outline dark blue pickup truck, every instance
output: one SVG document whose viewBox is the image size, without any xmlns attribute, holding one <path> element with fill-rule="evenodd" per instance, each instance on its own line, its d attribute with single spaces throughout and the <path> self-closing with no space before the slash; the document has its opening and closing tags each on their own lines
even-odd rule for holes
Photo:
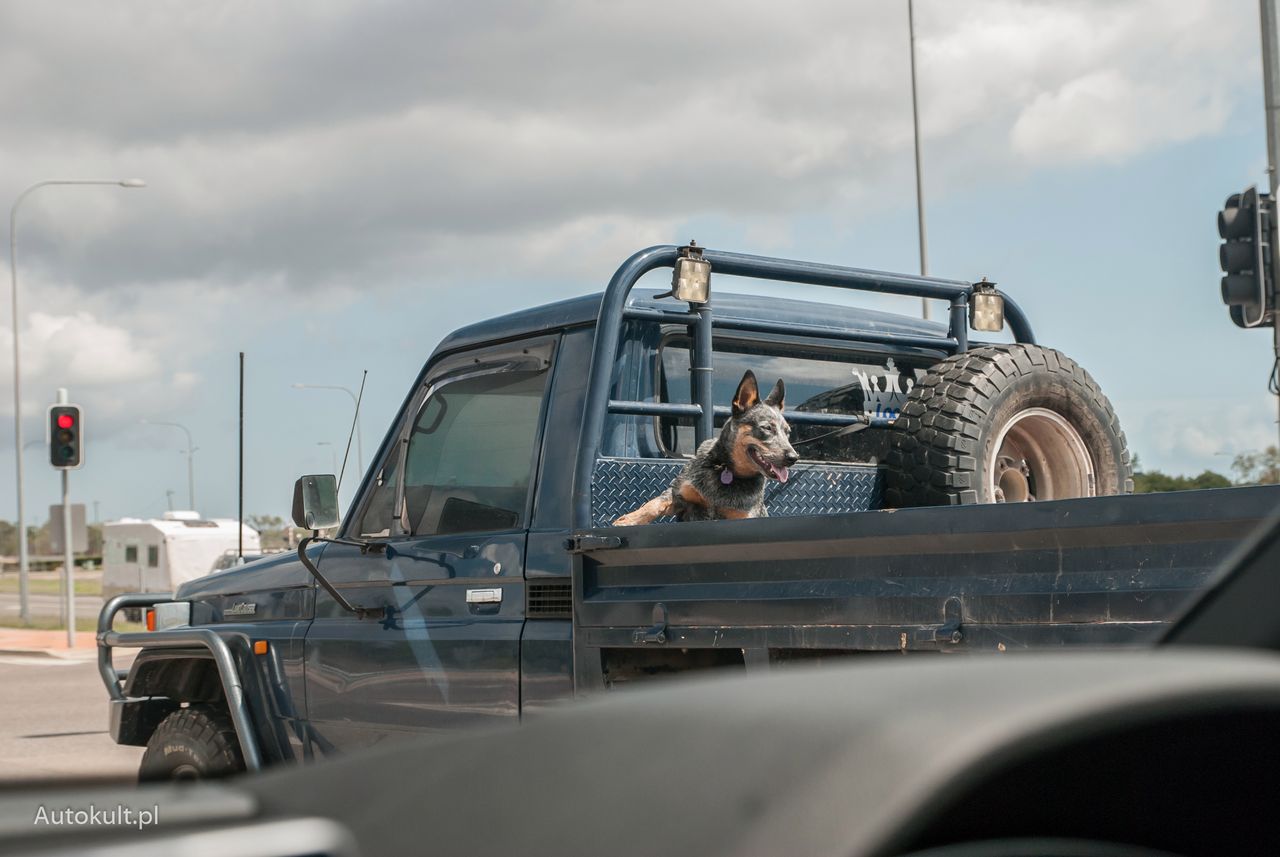
<svg viewBox="0 0 1280 857">
<path fill-rule="evenodd" d="M 426 362 L 334 536 L 307 540 L 296 555 L 271 556 L 185 584 L 176 593 L 123 595 L 106 604 L 99 623 L 100 670 L 111 697 L 111 734 L 118 743 L 145 746 L 143 778 L 201 777 L 348 751 L 398 736 L 517 718 L 581 695 L 700 669 L 761 670 L 868 654 L 945 653 L 1144 643 L 1168 625 L 1228 551 L 1280 500 L 1280 486 L 1133 496 L 1128 450 L 1111 406 L 1087 373 L 1059 352 L 1037 345 L 1026 317 L 995 285 L 901 275 L 689 247 L 650 247 L 623 263 L 605 291 L 476 324 L 447 336 Z M 745 370 L 786 381 L 791 440 L 803 458 L 786 483 L 770 483 L 766 518 L 613 527 L 611 521 L 664 490 L 700 441 L 713 435 Z M 946 324 L 787 297 L 796 284 L 924 297 L 948 302 Z M 332 477 L 303 477 L 294 493 L 297 522 L 317 531 L 337 522 Z M 721 289 L 731 276 L 776 281 L 779 296 L 742 296 Z M 115 632 L 112 620 L 123 609 L 148 609 L 153 632 Z M 645 272 L 674 268 L 670 293 L 634 288 Z M 1011 331 L 1014 342 L 970 342 L 969 328 Z M 130 671 L 117 671 L 111 656 L 116 647 L 141 647 Z"/>
</svg>

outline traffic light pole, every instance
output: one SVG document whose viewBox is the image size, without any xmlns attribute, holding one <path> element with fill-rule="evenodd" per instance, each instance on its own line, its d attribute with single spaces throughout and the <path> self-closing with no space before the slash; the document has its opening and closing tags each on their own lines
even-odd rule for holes
<svg viewBox="0 0 1280 857">
<path fill-rule="evenodd" d="M 1265 121 L 1266 128 L 1268 173 L 1271 199 L 1275 200 L 1280 189 L 1280 171 L 1280 74 L 1280 19 L 1277 15 L 1277 0 L 1260 0 L 1261 38 L 1264 81 Z M 1280 273 L 1280 266 L 1276 265 L 1276 252 L 1280 247 L 1278 242 L 1277 222 L 1280 218 L 1273 214 L 1270 241 L 1272 256 L 1273 283 Z M 1278 368 L 1280 368 L 1280 324 L 1274 324 L 1273 329 L 1273 346 Z M 1271 306 L 1280 308 L 1280 296 L 1272 294 Z M 1278 421 L 1280 425 L 1280 397 L 1277 397 Z"/>
<path fill-rule="evenodd" d="M 69 490 L 69 469 L 61 469 L 62 505 L 63 577 L 65 604 L 65 613 L 67 621 L 67 649 L 74 649 L 76 620 L 75 615 L 74 563 L 74 551 L 71 508 Z M 67 388 L 57 388 L 57 403 L 65 405 L 69 402 Z"/>
</svg>

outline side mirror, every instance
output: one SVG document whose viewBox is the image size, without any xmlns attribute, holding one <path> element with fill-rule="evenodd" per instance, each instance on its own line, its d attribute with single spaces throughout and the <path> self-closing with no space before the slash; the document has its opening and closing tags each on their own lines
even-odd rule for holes
<svg viewBox="0 0 1280 857">
<path fill-rule="evenodd" d="M 295 483 L 293 498 L 292 517 L 296 526 L 310 530 L 326 529 L 336 526 L 340 521 L 336 477 L 330 474 L 301 476 Z"/>
</svg>

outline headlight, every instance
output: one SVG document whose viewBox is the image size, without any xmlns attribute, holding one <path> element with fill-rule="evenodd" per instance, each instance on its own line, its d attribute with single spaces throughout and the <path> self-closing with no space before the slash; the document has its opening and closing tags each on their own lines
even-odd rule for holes
<svg viewBox="0 0 1280 857">
<path fill-rule="evenodd" d="M 190 625 L 191 606 L 190 602 L 162 602 L 156 604 L 147 611 L 147 624 L 148 630 L 156 631 L 179 627 L 184 627 Z"/>
</svg>

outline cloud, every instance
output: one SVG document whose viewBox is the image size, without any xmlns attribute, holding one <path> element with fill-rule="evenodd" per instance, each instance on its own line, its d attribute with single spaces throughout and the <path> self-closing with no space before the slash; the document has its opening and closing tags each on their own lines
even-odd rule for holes
<svg viewBox="0 0 1280 857">
<path fill-rule="evenodd" d="M 680 4 L 429 4 L 366 2 L 188 5 L 123 0 L 113 4 L 17 4 L 0 11 L 1 193 L 56 174 L 146 177 L 149 189 L 48 189 L 25 204 L 22 228 L 26 265 L 57 265 L 85 290 L 203 281 L 239 288 L 269 278 L 312 294 L 447 276 L 454 260 L 479 254 L 516 273 L 546 277 L 560 273 L 560 254 L 543 252 L 549 239 L 599 230 L 676 239 L 676 225 L 702 216 L 733 218 L 753 234 L 782 219 L 862 208 L 899 193 L 909 162 L 910 121 L 905 10 L 895 3 L 812 0 L 800 10 L 759 2 Z M 922 110 L 933 190 L 944 191 L 1009 165 L 1121 159 L 1220 129 L 1240 95 L 1243 70 L 1234 45 L 1255 43 L 1256 12 L 1248 2 L 991 2 L 978 5 L 918 3 Z"/>
<path fill-rule="evenodd" d="M 1275 443 L 1275 397 L 1260 395 L 1241 399 L 1226 399 L 1202 396 L 1172 400 L 1131 400 L 1126 403 L 1123 416 L 1132 450 L 1140 454 L 1144 469 L 1156 469 L 1177 473 L 1208 469 L 1226 473 L 1234 456 L 1239 453 L 1263 449 Z"/>
</svg>

